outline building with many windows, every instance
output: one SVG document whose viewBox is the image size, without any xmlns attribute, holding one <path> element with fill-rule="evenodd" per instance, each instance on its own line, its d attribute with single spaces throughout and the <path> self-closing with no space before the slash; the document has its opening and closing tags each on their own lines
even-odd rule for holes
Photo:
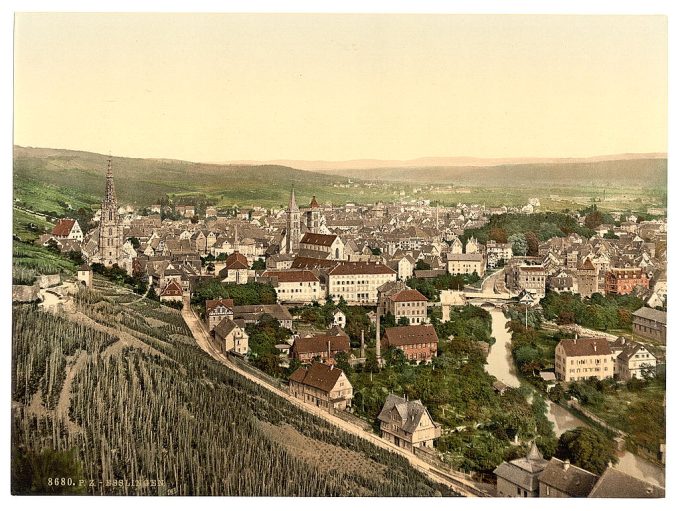
<svg viewBox="0 0 680 511">
<path fill-rule="evenodd" d="M 327 277 L 328 296 L 336 301 L 342 297 L 349 305 L 376 305 L 378 300 L 378 287 L 386 283 L 397 279 L 397 273 L 387 266 L 381 263 L 369 262 L 343 262 L 328 270 Z"/>
<path fill-rule="evenodd" d="M 562 339 L 558 344 L 555 350 L 555 374 L 558 380 L 568 382 L 588 379 L 594 377 L 600 380 L 613 377 L 615 363 L 609 343 L 605 338 L 589 338 Z"/>
<path fill-rule="evenodd" d="M 351 384 L 342 370 L 332 365 L 315 362 L 309 368 L 301 367 L 291 374 L 289 381 L 289 391 L 291 395 L 305 402 L 327 410 L 344 410 L 352 405 L 353 389 Z"/>
</svg>

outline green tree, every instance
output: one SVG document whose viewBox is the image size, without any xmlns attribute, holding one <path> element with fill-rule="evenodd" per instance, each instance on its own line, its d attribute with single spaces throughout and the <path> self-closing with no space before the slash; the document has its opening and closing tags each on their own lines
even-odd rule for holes
<svg viewBox="0 0 680 511">
<path fill-rule="evenodd" d="M 610 463 L 615 464 L 619 461 L 615 453 L 613 441 L 601 432 L 591 428 L 585 427 L 578 427 L 578 428 L 564 432 L 559 440 L 556 455 L 559 458 L 563 460 L 569 460 L 576 465 L 595 474 L 602 474 Z"/>
<path fill-rule="evenodd" d="M 416 263 L 415 270 L 430 270 L 431 268 L 431 266 L 423 260 L 418 260 Z"/>
<path fill-rule="evenodd" d="M 508 242 L 512 243 L 513 255 L 518 256 L 525 256 L 528 251 L 528 246 L 527 241 L 524 235 L 520 234 L 513 234 L 508 238 Z"/>
<path fill-rule="evenodd" d="M 408 317 L 404 316 L 401 316 L 398 321 L 398 326 L 408 326 L 410 325 L 410 321 Z"/>
<path fill-rule="evenodd" d="M 259 258 L 253 262 L 251 269 L 254 270 L 265 270 L 266 268 L 266 264 L 264 260 L 260 258 Z"/>
</svg>

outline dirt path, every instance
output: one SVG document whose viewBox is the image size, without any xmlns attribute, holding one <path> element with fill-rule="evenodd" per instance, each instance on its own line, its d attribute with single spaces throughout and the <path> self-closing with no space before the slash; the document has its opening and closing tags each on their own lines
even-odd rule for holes
<svg viewBox="0 0 680 511">
<path fill-rule="evenodd" d="M 389 442 L 317 407 L 296 399 L 287 393 L 238 367 L 216 349 L 211 341 L 203 323 L 190 308 L 185 306 L 182 311 L 182 315 L 199 347 L 219 362 L 253 382 L 288 401 L 295 406 L 345 431 L 361 438 L 379 447 L 402 456 L 408 460 L 412 466 L 434 481 L 443 484 L 465 496 L 473 497 L 478 496 L 487 496 L 486 492 L 475 487 L 473 482 L 453 472 L 443 473 L 440 469 L 428 463 L 410 452 L 400 448 Z"/>
<path fill-rule="evenodd" d="M 126 332 L 103 325 L 95 321 L 85 314 L 81 312 L 71 312 L 67 314 L 71 320 L 88 326 L 99 331 L 118 338 L 119 340 L 110 345 L 103 351 L 102 356 L 107 357 L 120 353 L 126 347 L 134 347 L 142 350 L 150 354 L 166 358 L 165 355 L 132 335 Z"/>
<path fill-rule="evenodd" d="M 75 376 L 81 369 L 85 363 L 88 357 L 87 353 L 81 349 L 75 359 L 70 365 L 60 393 L 59 398 L 55 412 L 57 417 L 61 417 L 68 428 L 70 432 L 76 432 L 80 430 L 79 426 L 71 421 L 69 417 L 69 413 L 72 383 Z"/>
</svg>

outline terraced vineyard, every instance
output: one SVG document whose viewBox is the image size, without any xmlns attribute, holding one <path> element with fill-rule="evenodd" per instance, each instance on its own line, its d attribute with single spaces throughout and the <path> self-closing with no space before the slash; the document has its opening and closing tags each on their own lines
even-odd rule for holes
<svg viewBox="0 0 680 511">
<path fill-rule="evenodd" d="M 335 428 L 295 408 L 209 358 L 195 344 L 179 313 L 98 279 L 94 290 L 78 293 L 71 308 L 61 317 L 49 315 L 32 305 L 14 307 L 13 336 L 12 491 L 16 494 L 194 495 L 252 495 L 319 496 L 350 495 L 420 496 L 449 494 L 449 490 L 434 483 L 409 467 L 405 460 Z"/>
</svg>

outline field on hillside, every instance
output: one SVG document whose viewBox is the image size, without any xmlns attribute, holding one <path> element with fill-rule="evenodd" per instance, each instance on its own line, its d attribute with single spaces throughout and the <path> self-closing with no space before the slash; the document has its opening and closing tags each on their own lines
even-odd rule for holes
<svg viewBox="0 0 680 511">
<path fill-rule="evenodd" d="M 158 202 L 162 196 L 188 197 L 202 195 L 220 207 L 248 206 L 283 207 L 287 206 L 291 186 L 295 186 L 299 204 L 304 207 L 314 194 L 320 202 L 330 202 L 336 205 L 352 202 L 370 204 L 378 201 L 395 202 L 401 199 L 429 199 L 448 206 L 461 202 L 483 204 L 487 206 L 522 206 L 531 197 L 539 197 L 543 210 L 581 209 L 597 201 L 599 209 L 644 211 L 651 206 L 665 207 L 666 197 L 665 174 L 665 160 L 649 160 L 647 164 L 623 162 L 624 169 L 618 179 L 615 165 L 609 161 L 605 178 L 591 178 L 598 172 L 573 175 L 563 168 L 551 182 L 551 169 L 537 168 L 525 169 L 514 177 L 511 168 L 475 168 L 474 172 L 447 174 L 440 169 L 400 169 L 401 180 L 395 180 L 382 169 L 356 172 L 350 177 L 303 171 L 281 166 L 213 165 L 170 160 L 123 158 L 114 157 L 113 165 L 119 201 L 143 207 Z M 77 151 L 14 147 L 14 193 L 17 203 L 35 211 L 68 214 L 82 207 L 96 208 L 103 192 L 107 156 Z M 644 178 L 642 182 L 631 182 L 631 175 Z"/>
<path fill-rule="evenodd" d="M 408 466 L 405 460 L 327 425 L 218 364 L 196 346 L 179 312 L 96 278 L 94 291 L 80 291 L 73 308 L 58 317 L 43 312 L 33 305 L 13 307 L 12 415 L 12 493 L 21 495 L 54 494 L 125 495 L 245 495 L 330 496 L 343 495 L 422 496 L 448 494 L 447 490 L 429 481 Z"/>
</svg>

